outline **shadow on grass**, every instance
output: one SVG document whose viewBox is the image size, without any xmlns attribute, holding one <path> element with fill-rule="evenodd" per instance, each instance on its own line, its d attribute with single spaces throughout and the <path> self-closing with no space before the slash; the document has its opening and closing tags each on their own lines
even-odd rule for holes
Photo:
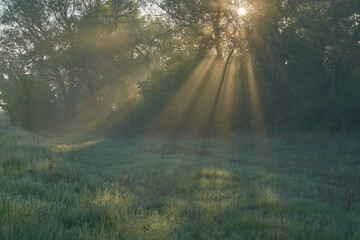
<svg viewBox="0 0 360 240">
<path fill-rule="evenodd" d="M 76 153 L 79 160 L 84 162 L 93 173 L 104 177 L 107 181 L 117 183 L 119 188 L 125 188 L 132 193 L 138 207 L 150 218 L 154 214 L 167 222 L 171 234 L 166 236 L 183 239 L 305 239 L 356 239 L 359 233 L 355 230 L 360 218 L 354 213 L 359 212 L 358 200 L 354 200 L 352 211 L 346 210 L 343 204 L 345 193 L 334 187 L 332 183 L 327 182 L 320 176 L 329 169 L 323 166 L 325 172 L 319 172 L 318 168 L 308 171 L 308 167 L 314 166 L 314 163 L 298 156 L 293 160 L 290 155 L 295 151 L 286 149 L 282 155 L 272 149 L 259 153 L 257 147 L 251 146 L 258 141 L 247 139 L 241 142 L 246 147 L 233 153 L 231 148 L 223 149 L 224 145 L 210 140 L 201 141 L 147 138 L 115 138 L 107 140 Z M 352 179 L 352 174 L 347 170 L 342 177 L 356 180 L 356 175 Z M 329 188 L 338 199 L 334 201 L 328 198 Z M 328 178 L 333 179 L 337 176 L 327 173 Z M 126 175 L 130 176 L 125 185 L 123 180 Z M 95 159 L 100 161 L 93 165 Z M 353 184 L 352 189 L 357 187 Z"/>
<path fill-rule="evenodd" d="M 0 214 L 5 217 L 0 221 L 2 239 L 39 239 L 41 236 L 48 239 L 358 239 L 360 221 L 358 200 L 356 196 L 352 208 L 346 209 L 343 205 L 344 178 L 356 182 L 356 178 L 347 167 L 341 174 L 328 172 L 329 167 L 322 165 L 315 169 L 305 170 L 315 164 L 304 160 L 309 156 L 321 156 L 314 153 L 301 150 L 301 154 L 291 157 L 300 150 L 285 147 L 277 141 L 267 143 L 269 147 L 264 153 L 257 148 L 258 139 L 251 138 L 233 139 L 227 142 L 209 139 L 201 141 L 190 139 L 167 139 L 148 137 L 136 138 L 122 137 L 98 140 L 84 139 L 63 145 L 53 142 L 46 144 L 34 143 L 34 149 L 43 148 L 38 158 L 28 160 L 31 149 L 32 136 L 24 134 L 16 148 L 6 147 L 9 151 L 7 161 L 1 158 L 0 205 Z M 6 162 L 14 156 L 18 157 L 20 165 L 16 167 Z M 335 196 L 332 201 L 328 196 L 329 188 Z M 2 138 L 2 142 L 11 142 L 13 138 Z M 327 182 L 325 176 L 335 181 Z M 325 171 L 318 171 L 322 166 Z"/>
</svg>

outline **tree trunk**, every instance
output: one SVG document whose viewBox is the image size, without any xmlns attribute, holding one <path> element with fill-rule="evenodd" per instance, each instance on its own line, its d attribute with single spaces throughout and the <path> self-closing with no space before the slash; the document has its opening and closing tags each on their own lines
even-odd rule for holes
<svg viewBox="0 0 360 240">
<path fill-rule="evenodd" d="M 91 81 L 87 81 L 87 84 L 89 96 L 89 108 L 91 112 L 91 113 L 95 113 L 96 110 L 98 106 L 97 105 L 97 100 L 95 92 L 92 81 L 90 80 Z"/>
<path fill-rule="evenodd" d="M 234 47 L 229 54 L 225 63 L 224 69 L 222 74 L 221 81 L 221 86 L 222 86 L 225 80 L 226 75 L 229 65 L 232 55 L 233 56 L 235 49 Z"/>
<path fill-rule="evenodd" d="M 333 24 L 334 30 L 333 28 L 332 45 L 333 49 L 332 50 L 332 57 L 331 76 L 331 95 L 334 96 L 335 96 L 337 92 L 338 79 L 338 61 L 337 57 L 338 47 L 338 18 L 335 12 L 332 21 L 333 19 Z M 337 5 L 335 0 L 333 0 L 332 3 L 334 9 L 336 8 L 336 4 Z"/>
<path fill-rule="evenodd" d="M 65 121 L 70 121 L 75 119 L 76 117 L 76 98 L 75 94 L 71 93 L 70 93 L 66 96 L 65 100 L 64 113 L 64 117 Z"/>
<path fill-rule="evenodd" d="M 331 73 L 331 96 L 335 96 L 337 92 L 337 75 L 336 68 L 334 65 Z"/>
<path fill-rule="evenodd" d="M 216 53 L 216 58 L 219 59 L 223 58 L 223 53 L 221 43 L 221 33 L 220 24 L 221 14 L 222 13 L 218 12 L 214 22 L 214 38 Z"/>
<path fill-rule="evenodd" d="M 66 96 L 65 101 L 64 117 L 65 121 L 67 121 L 74 120 L 76 116 L 76 98 L 75 79 L 75 75 L 73 70 L 70 70 L 69 77 L 69 85 L 68 92 Z"/>
<path fill-rule="evenodd" d="M 87 84 L 89 93 L 90 103 L 91 105 L 92 103 L 95 107 L 95 105 L 97 101 L 96 96 L 93 85 L 92 81 L 88 81 Z"/>
</svg>

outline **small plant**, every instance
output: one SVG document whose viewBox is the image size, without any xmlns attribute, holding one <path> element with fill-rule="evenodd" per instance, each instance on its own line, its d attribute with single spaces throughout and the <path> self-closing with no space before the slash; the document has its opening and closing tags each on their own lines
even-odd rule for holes
<svg viewBox="0 0 360 240">
<path fill-rule="evenodd" d="M 124 191 L 126 187 L 129 177 L 129 174 L 127 174 L 123 177 L 122 182 L 121 190 Z"/>
<path fill-rule="evenodd" d="M 57 173 L 54 168 L 55 161 L 53 157 L 52 156 L 48 162 L 49 172 L 50 181 L 53 182 L 55 181 L 57 184 L 58 180 Z"/>
<path fill-rule="evenodd" d="M 214 180 L 214 184 L 215 184 L 217 177 L 217 172 L 218 170 L 221 166 L 220 161 L 215 159 L 212 162 L 212 171 L 213 169 L 212 179 Z"/>
</svg>

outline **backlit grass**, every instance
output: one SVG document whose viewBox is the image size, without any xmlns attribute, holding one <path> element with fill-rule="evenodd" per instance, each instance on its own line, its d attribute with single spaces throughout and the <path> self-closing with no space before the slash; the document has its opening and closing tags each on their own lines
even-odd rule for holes
<svg viewBox="0 0 360 240">
<path fill-rule="evenodd" d="M 62 136 L 46 139 L 12 127 L 2 126 L 0 132 L 0 239 L 340 239 L 360 239 L 360 142 L 353 137 L 309 135 L 305 136 L 294 136 L 290 142 L 283 136 L 261 139 L 245 135 L 224 139 L 195 140 L 191 139 L 170 139 L 151 137 L 134 138 L 130 137 L 105 138 L 99 137 L 89 137 L 75 140 Z"/>
</svg>

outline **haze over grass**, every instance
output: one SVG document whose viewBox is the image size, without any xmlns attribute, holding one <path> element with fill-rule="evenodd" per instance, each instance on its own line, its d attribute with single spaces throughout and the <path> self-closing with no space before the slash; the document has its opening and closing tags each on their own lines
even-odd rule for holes
<svg viewBox="0 0 360 240">
<path fill-rule="evenodd" d="M 360 239 L 360 214 L 359 193 L 360 143 L 358 139 L 339 136 L 335 137 L 311 135 L 305 136 L 285 136 L 264 139 L 243 135 L 229 139 L 187 140 L 148 137 L 134 138 L 129 137 L 72 139 L 62 136 L 51 139 L 46 139 L 13 127 L 0 127 L 0 239 L 350 239 L 355 240 Z"/>
</svg>

